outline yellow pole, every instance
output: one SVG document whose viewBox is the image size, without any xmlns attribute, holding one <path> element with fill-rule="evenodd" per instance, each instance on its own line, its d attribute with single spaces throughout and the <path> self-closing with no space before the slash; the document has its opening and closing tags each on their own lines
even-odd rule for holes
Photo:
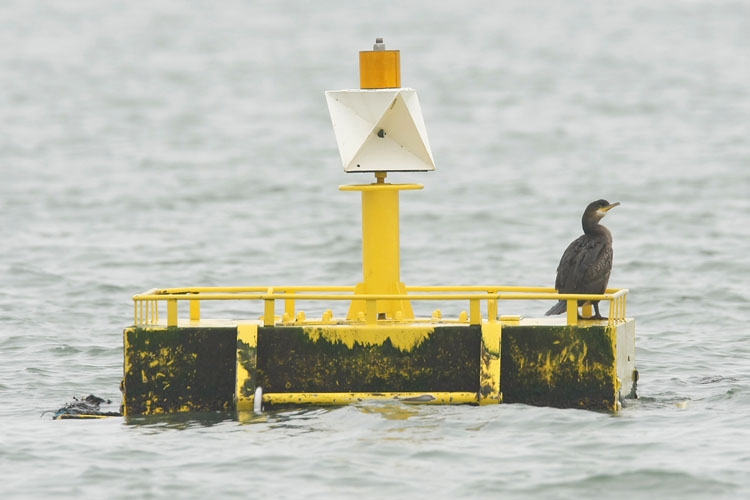
<svg viewBox="0 0 750 500">
<path fill-rule="evenodd" d="M 389 293 L 390 285 L 399 282 L 400 274 L 399 215 L 399 197 L 398 188 L 391 185 L 380 184 L 381 189 L 362 191 L 362 236 L 363 270 L 364 280 L 370 293 Z"/>
<path fill-rule="evenodd" d="M 399 200 L 399 191 L 422 189 L 422 184 L 384 184 L 385 172 L 376 172 L 377 182 L 372 184 L 339 186 L 341 191 L 362 191 L 362 252 L 363 282 L 356 285 L 355 294 L 406 294 L 405 285 L 400 282 Z M 377 301 L 376 312 L 378 317 L 411 319 L 415 317 L 409 300 Z M 347 318 L 351 320 L 356 319 L 361 311 L 371 322 L 365 302 L 354 300 L 351 305 Z"/>
</svg>

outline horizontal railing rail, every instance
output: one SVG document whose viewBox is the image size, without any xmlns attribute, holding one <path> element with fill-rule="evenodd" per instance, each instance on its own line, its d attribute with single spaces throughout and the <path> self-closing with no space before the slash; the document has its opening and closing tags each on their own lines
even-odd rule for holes
<svg viewBox="0 0 750 500">
<path fill-rule="evenodd" d="M 189 302 L 189 320 L 197 321 L 201 320 L 201 301 L 264 301 L 264 310 L 262 318 L 264 326 L 275 326 L 279 320 L 276 314 L 276 301 L 284 301 L 284 312 L 280 319 L 281 323 L 307 321 L 303 312 L 296 313 L 296 302 L 301 301 L 325 302 L 330 301 L 365 301 L 366 310 L 351 322 L 374 324 L 378 322 L 377 301 L 468 301 L 469 313 L 462 312 L 455 321 L 482 324 L 482 303 L 486 303 L 487 321 L 499 321 L 499 301 L 510 300 L 567 300 L 567 324 L 574 325 L 578 323 L 578 301 L 610 301 L 608 324 L 625 320 L 628 289 L 607 289 L 604 294 L 559 294 L 554 288 L 513 286 L 406 286 L 406 294 L 357 294 L 354 286 L 259 286 L 254 287 L 198 287 L 154 289 L 134 296 L 134 322 L 137 327 L 160 324 L 159 303 L 166 303 L 166 326 L 178 326 L 178 302 Z M 323 315 L 322 321 L 335 321 L 329 308 Z M 438 309 L 428 321 L 444 320 Z M 420 319 L 395 318 L 412 322 Z"/>
</svg>

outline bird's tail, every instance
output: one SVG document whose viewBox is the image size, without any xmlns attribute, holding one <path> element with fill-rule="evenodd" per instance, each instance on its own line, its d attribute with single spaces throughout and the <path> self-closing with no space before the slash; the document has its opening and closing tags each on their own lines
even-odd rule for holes
<svg viewBox="0 0 750 500">
<path fill-rule="evenodd" d="M 553 315 L 555 315 L 563 313 L 567 311 L 567 301 L 561 300 L 560 300 L 551 308 L 545 313 L 546 316 Z"/>
</svg>

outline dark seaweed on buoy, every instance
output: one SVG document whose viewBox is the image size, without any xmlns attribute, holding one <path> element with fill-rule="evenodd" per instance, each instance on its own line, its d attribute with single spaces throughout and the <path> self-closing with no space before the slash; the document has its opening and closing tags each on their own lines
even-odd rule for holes
<svg viewBox="0 0 750 500">
<path fill-rule="evenodd" d="M 74 398 L 74 402 L 66 404 L 58 410 L 49 410 L 42 413 L 43 416 L 47 413 L 54 412 L 53 419 L 79 419 L 100 418 L 118 416 L 122 416 L 122 413 L 118 411 L 101 411 L 101 404 L 112 404 L 111 400 L 98 397 L 91 394 L 82 399 Z"/>
</svg>

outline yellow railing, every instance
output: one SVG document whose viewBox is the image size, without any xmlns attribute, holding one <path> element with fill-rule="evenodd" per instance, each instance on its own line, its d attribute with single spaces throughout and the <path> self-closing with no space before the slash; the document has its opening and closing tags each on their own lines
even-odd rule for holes
<svg viewBox="0 0 750 500">
<path fill-rule="evenodd" d="M 482 302 L 486 302 L 487 320 L 491 322 L 498 321 L 498 302 L 504 300 L 568 300 L 567 324 L 574 325 L 578 323 L 577 300 L 610 301 L 608 320 L 609 325 L 625 320 L 627 289 L 608 289 L 603 295 L 585 294 L 558 294 L 553 288 L 510 286 L 406 286 L 407 294 L 354 294 L 355 286 L 280 286 L 276 287 L 204 287 L 153 289 L 134 296 L 134 322 L 136 326 L 154 325 L 160 323 L 159 302 L 166 302 L 167 326 L 178 326 L 178 302 L 189 302 L 189 319 L 198 322 L 201 318 L 201 301 L 264 301 L 264 310 L 262 318 L 264 326 L 275 326 L 279 320 L 282 324 L 293 322 L 301 323 L 307 321 L 303 312 L 295 313 L 296 301 L 345 301 L 360 300 L 366 302 L 366 312 L 358 317 L 355 322 L 371 325 L 378 323 L 377 301 L 390 300 L 431 301 L 469 301 L 469 313 L 463 312 L 456 321 L 472 324 L 482 324 Z M 321 321 L 342 323 L 346 320 L 334 320 L 331 311 L 327 309 Z M 276 315 L 276 301 L 284 301 L 284 313 L 279 319 Z M 436 310 L 428 321 L 442 320 L 440 311 Z M 390 318 L 397 321 L 402 318 Z"/>
</svg>

